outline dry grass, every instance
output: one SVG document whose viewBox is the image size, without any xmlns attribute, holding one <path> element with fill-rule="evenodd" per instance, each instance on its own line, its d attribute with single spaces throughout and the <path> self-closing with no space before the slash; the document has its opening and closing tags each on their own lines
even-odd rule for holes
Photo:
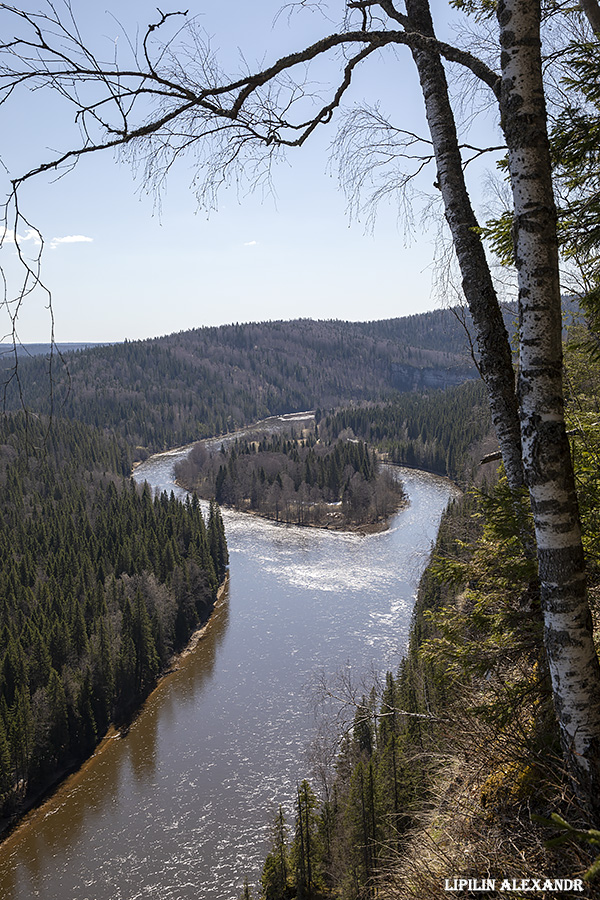
<svg viewBox="0 0 600 900">
<path fill-rule="evenodd" d="M 471 715 L 455 712 L 445 728 L 442 741 L 438 741 L 438 749 L 448 755 L 441 757 L 431 796 L 418 815 L 418 823 L 404 839 L 402 846 L 388 853 L 383 866 L 377 893 L 378 900 L 437 900 L 454 896 L 485 896 L 482 892 L 448 893 L 444 880 L 459 878 L 496 879 L 498 888 L 501 879 L 582 878 L 594 857 L 588 847 L 570 843 L 552 849 L 545 845 L 553 832 L 532 822 L 531 813 L 547 816 L 556 811 L 573 824 L 583 824 L 582 814 L 568 788 L 561 761 L 547 746 L 545 754 L 533 748 L 541 742 L 532 740 L 534 727 L 541 727 L 525 706 L 521 711 L 523 720 L 512 729 L 498 729 Z M 572 894 L 590 900 L 600 900 L 600 884 L 585 886 L 584 893 Z M 510 897 L 544 897 L 571 896 L 566 893 L 531 893 L 511 892 Z M 469 709 L 467 697 L 459 706 L 464 710 Z M 488 896 L 503 896 L 495 890 Z"/>
</svg>

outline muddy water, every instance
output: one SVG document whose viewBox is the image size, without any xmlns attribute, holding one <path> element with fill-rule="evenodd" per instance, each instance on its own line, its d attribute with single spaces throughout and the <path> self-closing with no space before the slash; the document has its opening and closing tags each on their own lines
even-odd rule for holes
<svg viewBox="0 0 600 900">
<path fill-rule="evenodd" d="M 373 667 L 380 671 L 397 666 L 405 648 L 416 585 L 443 509 L 454 489 L 446 480 L 405 469 L 401 471 L 411 503 L 395 517 L 388 532 L 366 537 L 279 525 L 225 510 L 224 515 L 231 557 L 230 584 L 195 651 L 153 693 L 125 737 L 106 740 L 93 758 L 0 846 L 0 894 L 4 900 L 136 900 L 143 897 L 164 900 L 237 900 L 245 876 L 257 884 L 268 838 L 268 824 L 278 803 L 290 806 L 296 780 L 310 774 L 306 751 L 312 733 L 315 682 L 349 666 L 357 676 Z M 172 488 L 172 468 L 178 452 L 149 459 L 135 474 L 159 488 Z"/>
</svg>

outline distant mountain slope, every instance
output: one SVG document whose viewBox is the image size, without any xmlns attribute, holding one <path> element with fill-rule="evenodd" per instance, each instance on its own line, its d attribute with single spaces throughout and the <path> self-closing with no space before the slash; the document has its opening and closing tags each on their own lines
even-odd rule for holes
<svg viewBox="0 0 600 900">
<path fill-rule="evenodd" d="M 26 343 L 16 345 L 16 351 L 19 356 L 36 356 L 49 354 L 51 345 L 48 343 Z M 55 345 L 58 350 L 62 353 L 72 352 L 93 347 L 106 345 L 111 342 L 60 342 Z M 15 349 L 15 344 L 4 342 L 0 344 L 0 359 L 13 354 Z"/>
<path fill-rule="evenodd" d="M 55 359 L 52 395 L 55 413 L 88 423 L 115 429 L 135 445 L 154 450 L 227 431 L 265 416 L 312 408 L 330 408 L 355 402 L 382 400 L 413 388 L 453 386 L 476 376 L 463 327 L 449 309 L 399 319 L 361 323 L 304 319 L 200 328 L 151 340 L 96 347 L 67 355 L 68 371 Z M 27 405 L 37 412 L 48 412 L 49 398 L 48 362 L 42 357 L 19 361 L 19 387 Z M 7 408 L 17 408 L 21 401 L 15 379 L 7 389 Z"/>
</svg>

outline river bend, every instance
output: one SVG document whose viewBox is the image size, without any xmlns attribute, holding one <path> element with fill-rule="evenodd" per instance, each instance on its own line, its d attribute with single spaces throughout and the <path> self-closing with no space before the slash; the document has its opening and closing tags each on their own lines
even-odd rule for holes
<svg viewBox="0 0 600 900">
<path fill-rule="evenodd" d="M 310 774 L 306 750 L 314 729 L 313 706 L 315 681 L 351 666 L 353 675 L 396 668 L 405 650 L 416 587 L 445 506 L 454 489 L 447 480 L 412 470 L 400 470 L 411 504 L 395 516 L 388 531 L 365 537 L 343 533 L 281 525 L 233 511 L 223 510 L 230 555 L 230 584 L 195 651 L 185 658 L 179 670 L 163 679 L 125 736 L 105 741 L 91 759 L 0 845 L 0 879 L 3 900 L 143 900 L 238 900 L 245 874 L 256 885 L 268 843 L 268 826 L 279 803 L 290 810 L 296 781 Z M 148 481 L 154 488 L 186 493 L 173 485 L 173 464 L 187 449 L 153 457 L 136 470 L 135 479 Z"/>
</svg>

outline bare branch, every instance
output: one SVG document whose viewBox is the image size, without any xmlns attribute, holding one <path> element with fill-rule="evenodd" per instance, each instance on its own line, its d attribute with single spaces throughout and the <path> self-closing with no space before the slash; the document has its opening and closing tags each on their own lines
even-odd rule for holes
<svg viewBox="0 0 600 900">
<path fill-rule="evenodd" d="M 2 28 L 6 38 L 0 42 L 0 104 L 8 102 L 19 88 L 49 88 L 72 105 L 81 140 L 10 180 L 12 188 L 4 208 L 5 221 L 14 217 L 13 233 L 26 222 L 19 212 L 18 195 L 23 183 L 47 172 L 63 173 L 87 155 L 111 149 L 121 149 L 137 166 L 141 161 L 147 181 L 160 188 L 167 173 L 184 152 L 196 153 L 197 166 L 194 184 L 199 202 L 214 209 L 219 188 L 238 175 L 255 185 L 270 186 L 272 165 L 284 148 L 301 146 L 321 124 L 327 124 L 340 107 L 359 65 L 377 50 L 401 45 L 434 51 L 465 66 L 495 92 L 498 88 L 498 74 L 470 53 L 415 31 L 391 1 L 352 0 L 346 8 L 362 13 L 362 30 L 348 26 L 258 71 L 248 71 L 237 77 L 226 77 L 213 59 L 209 43 L 185 11 L 163 13 L 159 8 L 157 21 L 147 26 L 139 49 L 129 40 L 130 60 L 122 66 L 115 52 L 107 63 L 88 46 L 78 27 L 69 0 L 64 0 L 64 16 L 51 1 L 43 12 L 28 12 L 9 3 L 0 3 L 0 10 L 20 32 L 11 36 L 8 27 Z M 374 172 L 399 154 L 411 162 L 412 170 L 399 176 L 394 190 L 402 192 L 432 158 L 431 145 L 415 135 L 397 130 L 395 150 L 381 142 L 372 146 L 370 160 Z M 13 300 L 5 290 L 5 306 L 10 312 L 15 344 L 18 340 L 16 324 L 23 301 L 37 288 L 46 291 L 52 317 L 51 296 L 40 279 L 41 243 L 37 260 L 28 261 L 17 243 L 18 258 L 24 269 L 23 284 Z M 309 83 L 309 66 L 322 58 L 341 63 L 329 89 Z M 156 35 L 176 16 L 186 19 L 174 38 L 156 45 Z M 382 10 L 376 24 L 386 25 L 384 14 L 401 28 L 374 27 L 373 9 Z M 386 196 L 391 188 L 375 184 L 374 198 Z"/>
<path fill-rule="evenodd" d="M 418 175 L 434 158 L 431 141 L 408 130 L 393 126 L 377 105 L 373 107 L 357 107 L 344 114 L 342 123 L 331 146 L 332 158 L 340 174 L 340 182 L 348 200 L 348 206 L 351 217 L 366 214 L 366 226 L 369 231 L 373 227 L 378 206 L 382 200 L 393 197 L 399 210 L 399 215 L 410 233 L 413 227 L 412 201 Z"/>
<path fill-rule="evenodd" d="M 453 314 L 462 327 L 465 333 L 469 347 L 469 351 L 473 362 L 481 378 L 483 377 L 480 363 L 478 355 L 475 350 L 472 336 L 466 318 L 466 312 L 463 308 L 456 306 L 451 306 L 450 309 Z M 499 457 L 501 458 L 502 454 L 500 452 Z"/>
<path fill-rule="evenodd" d="M 160 130 L 164 125 L 194 107 L 225 118 L 242 122 L 247 102 L 265 86 L 299 66 L 304 65 L 333 50 L 359 44 L 365 45 L 344 68 L 342 81 L 331 99 L 307 122 L 292 122 L 282 119 L 270 128 L 256 129 L 256 136 L 268 143 L 275 141 L 290 146 L 299 146 L 320 123 L 328 121 L 349 84 L 353 68 L 376 49 L 395 44 L 433 48 L 448 58 L 466 65 L 495 90 L 498 76 L 480 61 L 463 51 L 414 32 L 396 31 L 349 31 L 331 35 L 297 53 L 287 55 L 262 71 L 222 83 L 192 84 L 190 76 L 178 71 L 177 78 L 168 77 L 165 65 L 159 70 L 149 51 L 149 37 L 171 16 L 185 13 L 161 14 L 161 21 L 148 27 L 143 42 L 145 68 L 132 69 L 106 65 L 97 60 L 85 46 L 77 30 L 68 30 L 56 15 L 30 14 L 7 4 L 0 4 L 0 9 L 12 14 L 34 29 L 32 38 L 15 38 L 1 45 L 0 49 L 18 61 L 14 67 L 4 65 L 0 72 L 0 87 L 5 99 L 18 85 L 30 82 L 55 88 L 74 103 L 83 122 L 90 116 L 114 139 L 89 141 L 77 153 L 107 149 Z M 129 122 L 135 101 L 145 95 L 158 101 L 158 110 L 164 101 L 174 103 L 171 109 L 148 122 L 131 126 Z M 88 105 L 80 101 L 73 88 L 75 79 L 78 85 L 103 85 L 107 96 Z M 121 125 L 113 125 L 98 116 L 99 109 L 107 104 L 116 107 Z M 46 165 L 31 170 L 23 180 L 71 158 L 71 152 Z M 302 133 L 290 139 L 281 133 L 287 128 Z M 390 4 L 380 4 L 390 10 L 399 21 L 404 21 Z M 63 43 L 57 46 L 56 37 Z"/>
<path fill-rule="evenodd" d="M 180 16 L 187 17 L 188 13 L 188 9 L 184 12 L 172 12 L 164 14 L 158 9 L 161 19 L 158 23 L 149 25 L 143 40 L 143 44 L 144 56 L 150 72 L 158 78 L 159 77 L 155 70 L 154 66 L 149 53 L 148 42 L 150 37 L 153 32 L 162 27 L 169 18 L 175 16 Z"/>
<path fill-rule="evenodd" d="M 407 30 L 411 30 L 410 19 L 406 16 L 401 14 L 395 7 L 392 0 L 379 0 L 378 4 L 387 14 L 390 18 L 398 22 Z"/>
</svg>

